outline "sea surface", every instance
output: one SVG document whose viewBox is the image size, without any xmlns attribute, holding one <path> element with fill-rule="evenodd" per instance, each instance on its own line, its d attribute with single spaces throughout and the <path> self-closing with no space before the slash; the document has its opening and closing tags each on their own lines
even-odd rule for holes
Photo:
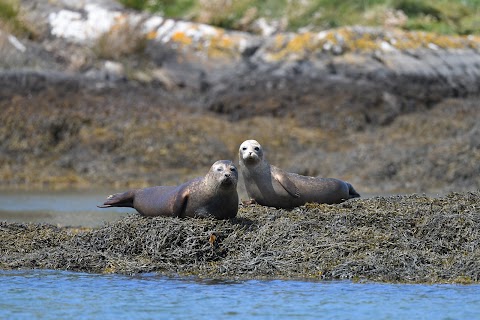
<svg viewBox="0 0 480 320">
<path fill-rule="evenodd" d="M 144 274 L 131 276 L 111 274 L 106 275 L 81 273 L 58 270 L 0 270 L 0 319 L 356 319 L 480 319 L 480 285 L 449 285 L 445 284 L 431 285 L 409 284 L 358 283 L 347 281 L 288 281 L 280 280 L 262 281 L 256 280 L 238 281 L 201 280 L 194 278 L 173 278 L 155 274 Z M 121 219 L 125 215 L 133 213 L 132 209 L 113 209 L 103 210 L 95 207 L 105 198 L 105 192 L 0 192 L 0 221 L 47 223 L 61 225 L 98 226 Z"/>
<path fill-rule="evenodd" d="M 35 223 L 46 223 L 61 226 L 101 227 L 107 223 L 111 223 L 121 219 L 128 214 L 136 214 L 135 210 L 131 208 L 113 208 L 103 209 L 97 208 L 97 205 L 101 205 L 108 195 L 120 191 L 104 190 L 98 190 L 80 191 L 76 190 L 54 191 L 47 190 L 43 191 L 20 191 L 0 190 L 0 221 L 26 223 L 30 222 Z"/>
<path fill-rule="evenodd" d="M 480 285 L 438 285 L 355 283 L 346 281 L 324 282 L 271 280 L 228 281 L 200 280 L 185 278 L 169 278 L 153 274 L 131 276 L 119 275 L 104 275 L 48 270 L 28 270 L 0 271 L 0 319 L 7 319 L 358 319 L 480 319 Z"/>
</svg>

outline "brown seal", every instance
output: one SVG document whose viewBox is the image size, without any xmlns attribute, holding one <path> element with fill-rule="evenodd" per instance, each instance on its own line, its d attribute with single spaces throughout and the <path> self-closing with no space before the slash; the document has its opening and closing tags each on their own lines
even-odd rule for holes
<svg viewBox="0 0 480 320">
<path fill-rule="evenodd" d="M 178 186 L 159 186 L 141 189 L 136 189 L 108 196 L 106 202 L 99 208 L 118 207 L 131 207 L 136 209 L 141 215 L 148 216 L 201 217 L 213 217 L 219 219 L 227 219 L 236 217 L 238 209 L 238 196 L 237 191 L 238 171 L 232 161 L 226 160 L 219 160 L 213 164 L 206 176 L 197 178 L 184 183 Z"/>
<path fill-rule="evenodd" d="M 255 140 L 247 140 L 240 145 L 239 152 L 239 156 L 240 170 L 243 177 L 248 196 L 255 202 L 261 205 L 282 208 L 291 208 L 303 205 L 308 202 L 324 203 L 328 204 L 339 203 L 351 198 L 360 197 L 360 196 L 349 183 L 336 179 L 304 176 L 297 174 L 287 172 L 270 164 L 265 160 L 263 150 L 260 144 Z"/>
</svg>

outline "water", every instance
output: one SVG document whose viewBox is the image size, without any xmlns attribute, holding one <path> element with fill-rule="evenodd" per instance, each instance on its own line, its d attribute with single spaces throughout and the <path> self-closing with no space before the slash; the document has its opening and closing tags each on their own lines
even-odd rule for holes
<svg viewBox="0 0 480 320">
<path fill-rule="evenodd" d="M 237 282 L 199 281 L 192 279 L 170 278 L 152 274 L 132 276 L 116 275 L 104 275 L 48 270 L 26 270 L 16 271 L 0 270 L 0 319 L 133 319 L 225 319 L 384 319 L 480 319 L 480 285 L 410 285 L 340 282 L 282 281 L 241 281 Z M 130 209 L 96 209 L 108 192 L 81 193 L 77 192 L 0 192 L 0 221 L 39 222 L 67 225 L 100 226 L 106 222 L 116 221 L 134 210 Z"/>
<path fill-rule="evenodd" d="M 113 275 L 103 275 L 47 270 L 24 270 L 20 271 L 0 271 L 0 319 L 91 319 L 95 318 L 110 319 L 319 319 L 480 319 L 480 285 L 406 285 L 367 283 L 360 284 L 342 281 L 336 282 L 282 281 L 241 281 L 237 282 L 199 281 L 192 279 L 169 278 L 151 274 L 135 276 Z"/>
<path fill-rule="evenodd" d="M 96 207 L 104 201 L 107 195 L 114 193 L 110 190 L 92 191 L 76 191 L 72 190 L 66 191 L 14 191 L 2 190 L 0 193 L 0 221 L 14 222 L 27 223 L 25 222 L 42 223 L 47 223 L 62 226 L 72 226 L 97 227 L 119 220 L 128 214 L 137 212 L 133 209 L 129 208 L 116 208 L 100 209 Z"/>
</svg>

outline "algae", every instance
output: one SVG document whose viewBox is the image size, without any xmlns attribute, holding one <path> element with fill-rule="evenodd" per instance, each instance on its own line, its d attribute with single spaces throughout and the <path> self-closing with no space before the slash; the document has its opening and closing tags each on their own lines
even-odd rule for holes
<svg viewBox="0 0 480 320">
<path fill-rule="evenodd" d="M 146 218 L 135 214 L 101 228 L 81 230 L 44 225 L 0 223 L 0 267 L 5 269 L 32 268 L 64 269 L 83 272 L 132 274 L 144 272 L 157 272 L 162 274 L 193 275 L 204 278 L 239 279 L 265 278 L 330 280 L 343 279 L 411 283 L 480 283 L 480 191 L 475 192 L 451 193 L 442 197 L 432 197 L 417 194 L 355 199 L 336 205 L 310 204 L 290 210 L 281 210 L 256 205 L 241 206 L 237 218 L 224 221 L 205 219 L 184 219 L 160 217 Z"/>
</svg>

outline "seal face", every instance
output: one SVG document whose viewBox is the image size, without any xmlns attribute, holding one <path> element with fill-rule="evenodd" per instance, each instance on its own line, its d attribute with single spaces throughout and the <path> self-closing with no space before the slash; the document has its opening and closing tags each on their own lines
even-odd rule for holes
<svg viewBox="0 0 480 320">
<path fill-rule="evenodd" d="M 247 140 L 242 143 L 240 147 L 239 153 L 243 162 L 250 167 L 253 167 L 259 164 L 263 159 L 263 150 L 260 144 L 255 140 Z"/>
<path fill-rule="evenodd" d="M 238 194 L 236 189 L 238 180 L 238 171 L 232 161 L 228 160 L 219 160 L 213 164 L 209 171 L 205 176 L 190 180 L 178 186 L 159 186 L 141 189 L 136 189 L 108 196 L 106 202 L 99 208 L 118 207 L 131 207 L 136 209 L 141 215 L 148 216 L 205 217 L 214 217 L 218 219 L 227 219 L 236 217 L 238 209 Z"/>
<path fill-rule="evenodd" d="M 304 176 L 287 172 L 270 164 L 265 160 L 263 148 L 256 140 L 246 140 L 240 145 L 239 152 L 239 160 L 241 172 L 244 179 L 246 189 L 248 196 L 258 204 L 280 208 L 291 208 L 303 205 L 308 202 L 326 203 L 328 204 L 339 203 L 351 198 L 360 197 L 360 196 L 349 183 L 336 179 Z"/>
</svg>

